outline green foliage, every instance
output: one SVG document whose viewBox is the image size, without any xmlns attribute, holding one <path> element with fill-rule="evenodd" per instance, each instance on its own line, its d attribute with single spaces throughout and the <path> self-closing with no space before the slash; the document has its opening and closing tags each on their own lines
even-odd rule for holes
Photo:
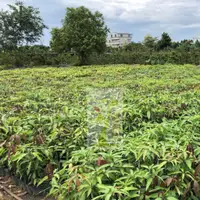
<svg viewBox="0 0 200 200">
<path fill-rule="evenodd" d="M 47 28 L 44 24 L 42 18 L 39 16 L 40 14 L 39 10 L 34 8 L 30 6 L 25 6 L 22 2 L 18 1 L 13 5 L 8 5 L 9 9 L 8 11 L 0 11 L 0 48 L 4 50 L 11 50 L 16 49 L 18 45 L 19 46 L 25 44 L 31 44 L 38 41 L 43 34 L 43 29 Z"/>
<path fill-rule="evenodd" d="M 53 28 L 51 32 L 52 36 L 50 43 L 51 48 L 39 45 L 27 46 L 39 40 L 42 35 L 45 26 L 38 10 L 30 6 L 26 6 L 21 2 L 17 2 L 13 5 L 9 5 L 9 11 L 0 11 L 0 61 L 1 69 L 6 69 L 18 67 L 30 67 L 51 65 L 52 66 L 86 65 L 125 64 L 164 64 L 168 63 L 177 64 L 191 64 L 200 65 L 200 52 L 199 54 L 200 45 L 200 41 L 185 40 L 178 42 L 172 41 L 168 33 L 163 33 L 160 40 L 149 35 L 146 35 L 143 42 L 133 42 L 121 48 L 106 48 L 106 37 L 109 30 L 105 24 L 104 19 L 102 14 L 98 12 L 93 13 L 88 9 L 84 7 L 72 8 L 67 8 L 66 14 L 61 28 Z"/>
<path fill-rule="evenodd" d="M 148 35 L 145 36 L 143 43 L 147 48 L 154 50 L 156 46 L 157 38 L 153 38 L 152 36 L 148 34 Z"/>
<path fill-rule="evenodd" d="M 101 65 L 106 64 L 150 64 L 150 65 L 171 63 L 172 64 L 186 64 L 184 63 L 198 65 L 200 64 L 200 54 L 198 50 L 194 49 L 189 52 L 190 53 L 180 50 L 162 51 L 158 52 L 152 51 L 153 52 L 147 51 L 143 51 L 145 52 L 139 51 L 116 51 L 116 50 L 111 53 L 102 54 L 102 55 L 95 54 L 91 54 L 89 59 L 89 63 L 94 65 L 97 64 Z"/>
<path fill-rule="evenodd" d="M 35 45 L 33 46 L 24 46 L 12 51 L 8 51 L 0 53 L 0 65 L 5 66 L 2 68 L 6 69 L 11 68 L 30 67 L 45 66 L 49 65 L 54 66 L 64 66 L 75 65 L 79 62 L 77 56 L 75 56 L 69 53 L 65 53 L 59 54 L 52 52 L 48 47 L 40 45 Z"/>
<path fill-rule="evenodd" d="M 5 70 L 0 71 L 0 166 L 9 167 L 12 173 L 29 183 L 37 185 L 47 185 L 50 189 L 49 193 L 59 199 L 105 199 L 109 200 L 122 199 L 134 199 L 138 200 L 149 199 L 195 199 L 199 198 L 200 146 L 199 142 L 200 120 L 200 106 L 199 102 L 200 92 L 199 78 L 200 72 L 196 66 L 188 65 L 172 65 L 168 64 L 153 66 L 149 65 L 137 66 L 124 65 L 68 68 L 67 70 L 62 68 L 44 68 Z M 123 92 L 120 107 L 122 128 L 112 144 L 102 145 L 101 141 L 88 147 L 87 139 L 92 123 L 90 115 L 93 106 L 87 103 L 94 100 L 88 93 L 96 95 L 96 91 L 108 88 L 121 88 Z M 104 127 L 108 121 L 102 117 L 107 107 L 101 107 L 96 109 L 98 122 Z M 111 133 L 115 134 L 117 130 L 113 129 Z M 170 59 L 176 59 L 175 55 Z M 98 89 L 93 91 L 93 87 Z M 111 111 L 110 115 L 115 114 Z"/>
<path fill-rule="evenodd" d="M 103 54 L 94 53 L 90 54 L 88 59 L 88 63 L 92 65 L 118 64 L 164 64 L 168 63 L 175 64 L 189 64 L 200 65 L 200 54 L 198 48 L 191 48 L 189 52 L 184 50 L 185 49 L 180 46 L 176 49 L 168 51 L 159 51 L 159 52 L 147 50 L 143 45 L 130 44 L 129 46 L 125 47 L 125 49 L 120 49 L 108 50 L 108 52 Z M 33 67 L 45 65 L 58 66 L 67 66 L 71 65 L 75 66 L 79 65 L 79 60 L 78 56 L 73 53 L 56 53 L 51 51 L 48 47 L 38 46 L 31 47 L 24 47 L 19 49 L 15 51 L 5 52 L 0 53 L 0 65 L 5 66 L 9 68 L 22 67 Z"/>
<path fill-rule="evenodd" d="M 26 7 L 22 2 L 18 2 L 14 5 L 9 5 L 10 11 L 0 11 L 0 19 L 3 23 L 0 23 L 0 35 L 2 35 L 0 43 L 1 48 L 0 55 L 0 61 L 1 69 L 6 69 L 18 67 L 28 67 L 45 66 L 49 65 L 54 66 L 71 66 L 84 65 L 127 64 L 151 64 L 149 65 L 170 63 L 173 64 L 191 64 L 200 65 L 200 55 L 199 51 L 200 45 L 199 41 L 185 40 L 178 42 L 172 41 L 168 33 L 163 33 L 160 40 L 149 35 L 146 35 L 143 42 L 133 42 L 122 48 L 106 48 L 106 38 L 108 30 L 104 23 L 103 15 L 98 12 L 93 13 L 85 7 L 73 8 L 67 8 L 66 15 L 61 28 L 53 28 L 51 32 L 52 36 L 50 43 L 51 48 L 38 45 L 28 46 L 28 44 L 33 43 L 39 39 L 45 26 L 42 20 L 39 16 L 39 12 L 37 9 L 30 7 Z M 29 23 L 28 27 L 26 23 Z"/>
<path fill-rule="evenodd" d="M 124 49 L 127 53 L 127 51 L 132 52 L 130 51 L 135 52 L 144 52 L 145 51 L 146 53 L 147 49 L 142 43 L 137 43 L 133 42 L 129 44 L 124 47 Z"/>
<path fill-rule="evenodd" d="M 172 44 L 172 40 L 168 34 L 169 33 L 164 32 L 161 37 L 162 38 L 158 41 L 157 46 L 157 48 L 158 50 L 162 50 L 170 48 Z"/>
<path fill-rule="evenodd" d="M 52 39 L 51 44 L 52 48 L 58 52 L 61 50 L 73 49 L 78 56 L 80 60 L 80 64 L 88 64 L 88 57 L 92 52 L 96 52 L 100 53 L 104 51 L 106 47 L 106 39 L 108 30 L 104 23 L 104 19 L 102 14 L 98 12 L 93 13 L 83 6 L 78 8 L 67 8 L 66 16 L 63 23 L 63 27 L 60 29 L 56 29 L 58 28 L 52 30 Z"/>
<path fill-rule="evenodd" d="M 63 29 L 55 28 L 53 28 L 51 32 L 52 37 L 50 43 L 50 45 L 53 51 L 57 53 L 61 53 L 66 52 L 70 50 L 67 45 L 66 42 Z"/>
</svg>

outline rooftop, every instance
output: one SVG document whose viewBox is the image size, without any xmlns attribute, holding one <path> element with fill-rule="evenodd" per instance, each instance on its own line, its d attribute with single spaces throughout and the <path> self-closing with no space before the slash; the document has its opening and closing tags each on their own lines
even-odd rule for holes
<svg viewBox="0 0 200 200">
<path fill-rule="evenodd" d="M 130 34 L 133 35 L 130 33 L 126 33 L 118 32 L 114 32 L 110 34 Z"/>
</svg>

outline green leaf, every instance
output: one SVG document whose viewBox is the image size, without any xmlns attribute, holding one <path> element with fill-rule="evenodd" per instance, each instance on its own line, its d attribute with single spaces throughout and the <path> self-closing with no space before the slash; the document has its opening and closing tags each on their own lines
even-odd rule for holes
<svg viewBox="0 0 200 200">
<path fill-rule="evenodd" d="M 136 193 L 132 193 L 134 194 L 130 194 L 130 198 L 133 198 L 141 196 L 140 195 Z"/>
<path fill-rule="evenodd" d="M 102 184 L 102 179 L 99 175 L 97 178 L 97 182 L 100 184 Z"/>
<path fill-rule="evenodd" d="M 40 158 L 39 153 L 35 152 L 32 153 L 34 157 L 38 159 L 38 160 L 42 162 L 43 161 L 41 157 Z"/>
<path fill-rule="evenodd" d="M 149 188 L 153 180 L 153 178 L 149 178 L 150 179 L 147 179 L 146 190 L 146 192 Z"/>
<path fill-rule="evenodd" d="M 13 161 L 17 161 L 18 162 L 24 158 L 27 154 L 23 153 L 19 153 L 17 154 L 12 156 L 11 159 Z"/>
<path fill-rule="evenodd" d="M 173 197 L 167 197 L 167 200 L 179 200 L 177 198 Z"/>
<path fill-rule="evenodd" d="M 138 190 L 138 188 L 134 187 L 125 187 L 124 190 L 127 191 L 131 191 Z"/>
<path fill-rule="evenodd" d="M 48 180 L 48 176 L 46 176 L 38 182 L 37 186 L 39 186 L 43 183 Z"/>
<path fill-rule="evenodd" d="M 110 200 L 112 195 L 112 192 L 108 192 L 110 193 L 106 194 L 105 199 L 106 200 Z"/>
<path fill-rule="evenodd" d="M 27 171 L 27 175 L 29 175 L 30 174 L 32 162 L 31 161 L 28 165 Z"/>
<path fill-rule="evenodd" d="M 179 188 L 177 187 L 179 186 L 175 186 L 176 190 L 179 195 L 181 195 L 181 192 Z"/>
<path fill-rule="evenodd" d="M 192 162 L 191 160 L 187 160 L 185 161 L 187 166 L 188 166 L 189 170 L 190 168 L 191 170 Z"/>
<path fill-rule="evenodd" d="M 150 121 L 151 117 L 151 114 L 149 110 L 147 113 L 147 117 Z"/>
</svg>

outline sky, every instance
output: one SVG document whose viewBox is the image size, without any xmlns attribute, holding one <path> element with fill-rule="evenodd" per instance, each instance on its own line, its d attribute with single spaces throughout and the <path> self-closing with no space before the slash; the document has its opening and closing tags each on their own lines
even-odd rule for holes
<svg viewBox="0 0 200 200">
<path fill-rule="evenodd" d="M 39 8 L 41 15 L 49 29 L 45 31 L 40 43 L 48 46 L 51 36 L 50 32 L 53 27 L 61 27 L 61 21 L 65 15 L 67 7 L 73 7 L 84 6 L 93 11 L 100 11 L 104 16 L 106 25 L 107 25 L 111 32 L 127 32 L 133 34 L 133 41 L 137 42 L 142 41 L 147 34 L 160 38 L 162 32 L 167 32 L 175 42 L 185 39 L 192 39 L 197 36 L 200 36 L 200 0 L 24 0 L 25 4 Z M 0 0 L 0 9 L 7 9 L 7 4 L 15 2 L 15 0 Z"/>
</svg>

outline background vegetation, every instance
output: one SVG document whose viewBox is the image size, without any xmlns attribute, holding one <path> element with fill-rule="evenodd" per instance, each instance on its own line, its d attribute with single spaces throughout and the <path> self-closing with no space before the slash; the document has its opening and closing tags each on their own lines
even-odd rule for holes
<svg viewBox="0 0 200 200">
<path fill-rule="evenodd" d="M 40 65 L 69 66 L 69 65 L 110 64 L 163 64 L 167 63 L 178 64 L 200 64 L 200 42 L 191 40 L 173 41 L 167 33 L 163 33 L 159 39 L 147 34 L 142 42 L 132 42 L 132 43 L 120 48 L 114 49 L 106 47 L 106 37 L 109 30 L 106 26 L 102 14 L 98 12 L 93 13 L 85 7 L 73 8 L 67 8 L 65 17 L 60 28 L 53 28 L 51 31 L 52 36 L 49 47 L 41 45 L 35 45 L 40 39 L 46 26 L 40 16 L 39 10 L 30 6 L 25 6 L 22 2 L 18 2 L 13 5 L 9 5 L 8 10 L 0 12 L 0 65 L 4 68 L 27 67 L 32 67 Z"/>
</svg>

